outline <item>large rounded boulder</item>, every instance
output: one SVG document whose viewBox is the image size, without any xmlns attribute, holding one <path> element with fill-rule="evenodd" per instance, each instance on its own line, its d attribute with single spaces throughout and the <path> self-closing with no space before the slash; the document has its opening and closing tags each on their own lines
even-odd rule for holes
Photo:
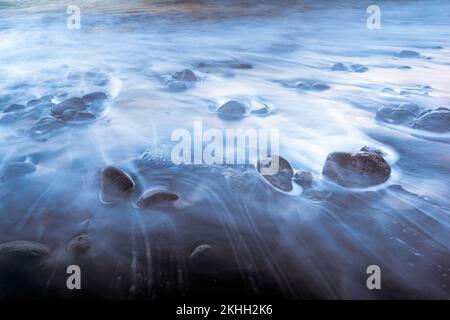
<svg viewBox="0 0 450 320">
<path fill-rule="evenodd" d="M 391 172 L 391 168 L 389 165 L 381 155 L 375 153 L 363 152 L 352 153 L 342 152 L 335 152 L 328 155 L 322 172 L 323 176 L 344 187 L 357 188 L 364 188 L 384 183 L 390 176 Z"/>
</svg>

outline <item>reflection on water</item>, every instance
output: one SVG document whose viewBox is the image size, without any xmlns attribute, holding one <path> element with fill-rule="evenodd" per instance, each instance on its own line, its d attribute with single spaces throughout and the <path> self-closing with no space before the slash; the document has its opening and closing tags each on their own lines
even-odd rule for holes
<svg viewBox="0 0 450 320">
<path fill-rule="evenodd" d="M 1 280 L 4 286 L 0 298 L 29 296 L 71 298 L 76 296 L 65 289 L 66 265 L 79 264 L 85 274 L 83 297 L 122 298 L 156 298 L 219 295 L 276 296 L 291 298 L 397 298 L 424 297 L 449 298 L 450 157 L 449 134 L 428 132 L 375 120 L 378 108 L 413 101 L 423 110 L 449 107 L 448 75 L 450 71 L 449 31 L 450 11 L 448 2 L 395 4 L 387 1 L 382 7 L 382 30 L 366 29 L 367 4 L 294 1 L 78 1 L 82 12 L 81 30 L 66 30 L 66 1 L 0 1 L 0 165 L 0 241 L 31 240 L 46 244 L 53 252 L 30 273 L 28 269 Z M 260 177 L 253 166 L 175 166 L 170 163 L 171 134 L 177 127 L 191 130 L 196 119 L 209 128 L 280 129 L 280 152 L 296 170 L 307 170 L 316 177 L 311 190 L 288 194 L 277 191 Z M 390 180 L 381 186 L 360 190 L 339 188 L 323 179 L 321 172 L 328 153 L 335 151 L 353 152 L 364 145 L 382 150 L 393 171 Z M 111 207 L 100 202 L 101 169 L 113 164 L 131 175 L 138 185 L 129 200 Z M 212 110 L 232 98 L 244 102 L 248 108 L 268 104 L 270 114 L 253 113 L 238 121 L 224 121 Z M 161 204 L 143 210 L 134 204 L 143 191 L 156 186 L 176 192 L 181 198 L 174 204 Z M 75 97 L 83 101 L 83 115 L 64 114 L 70 121 L 54 121 L 56 103 Z M 72 256 L 64 246 L 79 234 L 88 234 L 93 246 L 82 256 Z M 374 263 L 382 267 L 383 291 L 367 291 L 365 269 Z M 187 68 L 194 72 L 198 81 L 174 83 L 171 75 Z M 407 59 L 398 54 L 403 50 L 417 51 L 420 56 Z M 107 100 L 82 98 L 97 91 L 107 95 Z M 11 112 L 4 112 L 13 104 L 20 105 Z M 0 268 L 11 269 L 4 261 Z"/>
</svg>

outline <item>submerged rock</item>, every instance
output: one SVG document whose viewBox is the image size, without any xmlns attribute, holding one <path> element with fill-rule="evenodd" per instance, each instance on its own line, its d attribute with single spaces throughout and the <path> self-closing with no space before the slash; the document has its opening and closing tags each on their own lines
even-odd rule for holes
<svg viewBox="0 0 450 320">
<path fill-rule="evenodd" d="M 7 113 L 13 112 L 20 111 L 25 109 L 25 106 L 17 104 L 13 104 L 11 105 L 2 112 Z"/>
<path fill-rule="evenodd" d="M 32 241 L 22 240 L 13 241 L 0 244 L 0 261 L 4 259 L 41 259 L 45 258 L 49 256 L 51 251 L 47 246 L 41 243 Z"/>
<path fill-rule="evenodd" d="M 92 92 L 94 93 L 90 93 L 83 96 L 82 99 L 84 102 L 90 104 L 88 103 L 98 102 L 106 100 L 108 98 L 106 94 L 102 92 Z"/>
<path fill-rule="evenodd" d="M 344 187 L 351 187 L 362 188 L 377 185 L 385 182 L 389 178 L 391 171 L 389 164 L 385 161 L 383 157 L 378 154 L 365 152 L 350 153 L 342 152 L 335 152 L 328 155 L 322 172 L 323 176 Z"/>
<path fill-rule="evenodd" d="M 264 105 L 258 108 L 251 111 L 252 114 L 261 115 L 266 115 L 270 113 L 270 111 L 269 107 L 265 104 Z"/>
<path fill-rule="evenodd" d="M 73 239 L 67 244 L 65 249 L 66 251 L 75 255 L 81 255 L 85 253 L 91 248 L 92 244 L 90 237 L 87 235 L 79 235 Z"/>
<path fill-rule="evenodd" d="M 135 183 L 131 177 L 123 171 L 118 168 L 111 166 L 109 166 L 102 170 L 101 198 L 101 201 L 106 204 L 113 204 L 127 197 L 130 193 L 135 187 Z"/>
<path fill-rule="evenodd" d="M 172 77 L 174 79 L 180 81 L 184 81 L 193 82 L 198 80 L 197 76 L 191 70 L 187 69 L 184 70 L 180 72 L 176 72 Z"/>
<path fill-rule="evenodd" d="M 189 257 L 190 259 L 195 260 L 202 260 L 204 259 L 212 252 L 213 248 L 213 247 L 207 244 L 204 244 L 197 246 L 192 252 Z"/>
<path fill-rule="evenodd" d="M 141 208 L 145 208 L 162 203 L 167 202 L 171 202 L 175 201 L 179 199 L 179 197 L 176 193 L 159 188 L 155 188 L 146 191 L 140 196 L 137 202 L 137 206 Z"/>
<path fill-rule="evenodd" d="M 330 89 L 330 86 L 326 84 L 318 82 L 319 83 L 315 83 L 311 85 L 309 89 L 311 90 L 318 91 L 324 91 Z"/>
<path fill-rule="evenodd" d="M 67 110 L 60 116 L 58 116 L 58 119 L 60 119 L 63 121 L 86 121 L 95 120 L 96 116 L 93 114 L 89 112 L 81 111 L 83 112 L 78 112 L 71 110 Z"/>
<path fill-rule="evenodd" d="M 41 103 L 42 101 L 39 99 L 33 99 L 27 102 L 27 107 L 32 107 L 37 105 Z"/>
<path fill-rule="evenodd" d="M 410 122 L 415 116 L 415 114 L 409 110 L 405 108 L 399 107 L 381 107 L 376 113 L 376 118 L 385 122 L 398 124 Z"/>
<path fill-rule="evenodd" d="M 355 64 L 351 65 L 352 70 L 355 72 L 359 73 L 363 73 L 368 71 L 368 68 L 365 66 L 361 64 Z"/>
<path fill-rule="evenodd" d="M 86 109 L 87 107 L 86 103 L 81 99 L 79 98 L 70 98 L 54 106 L 51 110 L 52 114 L 57 115 L 61 115 L 67 110 L 78 111 L 82 111 Z"/>
<path fill-rule="evenodd" d="M 231 66 L 231 68 L 236 69 L 251 69 L 254 67 L 249 63 L 232 63 Z"/>
<path fill-rule="evenodd" d="M 168 89 L 173 92 L 180 92 L 188 89 L 187 85 L 184 82 L 180 81 L 170 81 L 168 84 Z"/>
<path fill-rule="evenodd" d="M 63 125 L 60 121 L 52 117 L 45 117 L 40 119 L 37 123 L 32 126 L 30 130 L 30 133 L 35 136 L 42 136 L 48 134 L 53 131 L 62 127 Z"/>
<path fill-rule="evenodd" d="M 222 117 L 228 119 L 238 118 L 243 117 L 246 113 L 246 109 L 244 105 L 239 102 L 234 100 L 230 100 L 221 106 L 217 109 L 217 113 Z"/>
<path fill-rule="evenodd" d="M 332 71 L 347 71 L 347 67 L 342 63 L 338 62 L 340 63 L 335 63 L 331 68 Z"/>
<path fill-rule="evenodd" d="M 15 114 L 11 113 L 7 113 L 0 116 L 0 124 L 10 124 L 15 122 L 17 118 L 17 116 Z"/>
<path fill-rule="evenodd" d="M 6 165 L 2 171 L 2 178 L 5 179 L 9 179 L 14 178 L 32 173 L 36 170 L 36 166 L 32 163 L 26 162 L 11 162 Z"/>
<path fill-rule="evenodd" d="M 294 176 L 293 181 L 304 188 L 308 188 L 312 186 L 313 179 L 313 175 L 310 172 L 306 171 L 298 171 L 300 172 L 296 172 Z"/>
<path fill-rule="evenodd" d="M 419 107 L 416 103 L 410 102 L 404 102 L 399 105 L 399 108 L 407 109 L 408 110 L 415 114 L 419 111 Z"/>
<path fill-rule="evenodd" d="M 435 132 L 440 133 L 450 132 L 450 110 L 436 110 L 434 111 L 428 112 L 424 114 L 415 120 L 413 124 L 413 128 Z"/>
<path fill-rule="evenodd" d="M 287 192 L 293 189 L 292 183 L 292 179 L 294 176 L 294 172 L 291 166 L 287 160 L 280 156 L 275 155 L 269 156 L 259 160 L 257 164 L 257 171 L 271 184 L 275 187 L 283 191 Z M 277 159 L 278 161 L 278 166 L 277 163 Z"/>
<path fill-rule="evenodd" d="M 398 57 L 403 58 L 417 58 L 421 56 L 418 52 L 410 50 L 401 50 L 397 55 Z"/>
</svg>

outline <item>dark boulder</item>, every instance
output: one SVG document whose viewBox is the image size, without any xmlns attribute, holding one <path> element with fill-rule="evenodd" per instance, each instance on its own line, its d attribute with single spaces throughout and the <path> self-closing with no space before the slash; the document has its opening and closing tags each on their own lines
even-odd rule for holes
<svg viewBox="0 0 450 320">
<path fill-rule="evenodd" d="M 111 166 L 109 166 L 102 170 L 101 198 L 101 201 L 106 204 L 113 204 L 127 197 L 130 193 L 135 187 L 135 183 L 131 177 L 123 171 L 118 168 Z"/>
<path fill-rule="evenodd" d="M 274 155 L 272 156 L 268 156 L 264 158 L 259 160 L 257 164 L 257 170 L 270 184 L 279 189 L 286 192 L 293 190 L 292 183 L 292 179 L 294 176 L 294 172 L 291 166 L 287 160 L 280 156 Z"/>
<path fill-rule="evenodd" d="M 389 178 L 391 171 L 389 164 L 385 161 L 383 157 L 376 153 L 360 152 L 356 153 L 336 152 L 328 155 L 322 172 L 323 176 L 344 187 L 351 187 L 362 188 L 377 185 L 385 182 Z"/>
</svg>

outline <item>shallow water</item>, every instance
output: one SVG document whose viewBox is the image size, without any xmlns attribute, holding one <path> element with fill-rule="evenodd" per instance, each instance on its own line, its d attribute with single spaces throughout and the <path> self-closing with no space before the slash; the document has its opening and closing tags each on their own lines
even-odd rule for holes
<svg viewBox="0 0 450 320">
<path fill-rule="evenodd" d="M 51 94 L 53 103 L 101 90 L 110 98 L 95 114 L 96 119 L 85 123 L 71 123 L 45 133 L 30 130 L 39 119 L 49 115 L 49 106 L 17 112 L 0 118 L 0 169 L 3 175 L 0 185 L 0 242 L 23 239 L 42 242 L 52 249 L 52 255 L 29 274 L 24 272 L 4 280 L 0 297 L 127 298 L 207 297 L 212 294 L 296 298 L 450 298 L 450 167 L 450 133 L 431 133 L 375 120 L 376 109 L 405 102 L 416 102 L 422 110 L 450 106 L 448 79 L 450 72 L 450 3 L 443 1 L 415 2 L 382 2 L 382 29 L 367 30 L 366 2 L 253 1 L 168 1 L 78 1 L 82 11 L 80 31 L 66 29 L 67 7 L 72 1 L 0 1 L 0 110 Z M 297 170 L 308 170 L 315 176 L 314 189 L 310 194 L 298 187 L 291 193 L 282 193 L 265 182 L 252 166 L 171 165 L 166 163 L 172 145 L 171 134 L 177 128 L 193 129 L 194 121 L 201 120 L 205 128 L 280 129 L 280 153 Z M 340 188 L 324 179 L 321 173 L 327 155 L 334 151 L 354 151 L 365 145 L 383 150 L 393 172 L 386 184 L 362 190 Z M 138 190 L 129 201 L 111 207 L 100 202 L 101 169 L 108 165 L 120 166 L 137 180 Z M 271 113 L 265 116 L 250 114 L 238 121 L 224 121 L 213 110 L 231 98 L 243 101 L 249 108 L 267 103 Z M 159 184 L 181 195 L 176 205 L 162 205 L 143 210 L 134 205 L 139 192 Z M 169 90 L 165 82 L 174 72 L 191 68 L 200 79 L 181 93 Z M 69 256 L 63 248 L 77 234 L 89 234 L 93 246 L 83 258 Z M 86 278 L 81 293 L 66 290 L 65 284 L 67 264 L 80 264 Z M 366 286 L 366 267 L 373 264 L 381 266 L 383 290 L 369 291 Z M 188 257 L 199 244 L 210 244 L 214 249 L 213 263 L 193 263 Z M 337 62 L 367 66 L 367 72 L 335 72 L 330 67 Z M 27 174 L 8 173 L 10 163 L 34 163 L 36 170 Z M 296 83 L 318 83 L 328 84 L 329 89 L 321 91 L 296 89 Z M 420 52 L 418 58 L 400 58 L 397 54 L 404 49 Z M 252 69 L 230 68 L 234 63 L 251 63 Z M 147 151 L 153 161 L 147 163 L 139 157 Z"/>
</svg>

